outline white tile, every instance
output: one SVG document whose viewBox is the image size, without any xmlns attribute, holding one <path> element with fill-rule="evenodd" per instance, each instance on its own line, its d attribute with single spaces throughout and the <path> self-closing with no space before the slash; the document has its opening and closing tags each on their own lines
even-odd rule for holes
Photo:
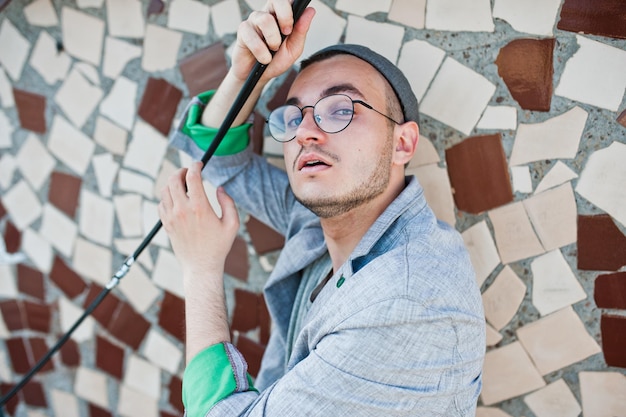
<svg viewBox="0 0 626 417">
<path fill-rule="evenodd" d="M 426 0 L 394 0 L 388 14 L 388 19 L 416 29 L 424 29 L 425 24 Z"/>
<path fill-rule="evenodd" d="M 48 140 L 48 147 L 52 154 L 54 155 L 62 162 L 80 176 L 84 176 L 95 148 L 95 144 L 92 140 L 79 130 L 66 121 L 63 117 L 56 115 L 53 120 Z"/>
<path fill-rule="evenodd" d="M 626 193 L 624 193 L 624 186 L 626 179 L 626 145 L 619 142 L 613 142 L 609 147 L 599 150 L 590 155 L 577 183 L 576 192 L 583 197 L 610 215 L 624 226 L 626 226 Z"/>
<path fill-rule="evenodd" d="M 505 412 L 498 408 L 492 407 L 487 407 L 479 406 L 476 410 L 476 417 L 512 417 L 511 415 Z"/>
<path fill-rule="evenodd" d="M 122 417 L 135 417 L 140 415 L 147 417 L 159 417 L 159 412 L 157 400 L 146 395 L 142 392 L 136 389 L 130 387 L 125 384 L 120 384 L 119 397 L 117 408 L 117 413 Z"/>
<path fill-rule="evenodd" d="M 17 162 L 11 153 L 5 152 L 0 157 L 0 187 L 6 189 L 10 187 L 13 182 L 13 178 L 15 171 L 17 167 Z"/>
<path fill-rule="evenodd" d="M 71 55 L 80 60 L 84 60 L 99 67 L 101 58 L 105 27 L 104 22 L 100 19 L 83 12 L 64 6 L 61 12 L 63 43 L 65 50 Z"/>
<path fill-rule="evenodd" d="M 593 338 L 588 334 L 584 324 L 570 306 L 518 329 L 516 333 L 519 340 L 526 350 L 541 374 L 545 375 L 570 365 L 581 361 L 591 356 L 601 352 L 601 348 Z"/>
<path fill-rule="evenodd" d="M 409 164 L 408 168 L 412 168 L 424 165 L 432 164 L 440 162 L 441 158 L 440 158 L 437 150 L 432 143 L 428 138 L 424 136 L 420 136 L 418 141 L 417 148 L 414 155 Z"/>
<path fill-rule="evenodd" d="M 38 269 L 45 274 L 49 273 L 52 267 L 54 254 L 51 246 L 40 234 L 29 228 L 22 233 L 21 249 L 33 262 Z"/>
<path fill-rule="evenodd" d="M 358 43 L 366 46 L 390 60 L 393 64 L 397 62 L 404 34 L 404 28 L 393 24 L 376 22 L 357 16 L 349 15 L 345 38 L 345 43 Z"/>
<path fill-rule="evenodd" d="M 74 68 L 59 89 L 58 89 L 54 99 L 70 121 L 80 130 L 102 98 L 104 93 L 99 87 L 91 84 L 82 74 L 82 73 Z"/>
<path fill-rule="evenodd" d="M 537 417 L 578 417 L 582 410 L 575 397 L 563 379 L 559 379 L 543 388 L 526 396 L 524 401 Z"/>
<path fill-rule="evenodd" d="M 516 166 L 511 168 L 511 172 L 513 187 L 514 192 L 526 193 L 530 193 L 533 191 L 532 184 L 532 180 L 530 172 L 530 168 L 527 166 Z"/>
<path fill-rule="evenodd" d="M 77 321 L 84 312 L 82 308 L 75 305 L 65 297 L 61 297 L 58 299 L 59 305 L 60 327 L 62 332 L 67 332 Z M 92 316 L 88 316 L 72 334 L 71 338 L 78 343 L 80 343 L 92 340 L 94 336 L 95 324 L 95 320 Z"/>
<path fill-rule="evenodd" d="M 20 149 L 16 156 L 16 163 L 23 175 L 35 190 L 39 190 L 49 177 L 56 164 L 56 159 L 52 157 L 45 147 L 34 133 L 29 133 L 25 142 Z"/>
<path fill-rule="evenodd" d="M 119 169 L 119 165 L 113 158 L 111 154 L 107 153 L 103 153 L 93 157 L 92 162 L 100 195 L 104 197 L 111 197 L 113 184 L 117 175 Z"/>
<path fill-rule="evenodd" d="M 167 183 L 169 179 L 179 168 L 176 166 L 167 159 L 164 159 L 159 173 L 155 182 L 154 191 L 154 198 L 160 201 L 161 199 L 161 192 Z"/>
<path fill-rule="evenodd" d="M 421 112 L 434 118 L 468 135 L 476 124 L 496 89 L 495 85 L 481 75 L 451 58 L 447 58 L 433 81 L 420 106 Z"/>
<path fill-rule="evenodd" d="M 154 181 L 146 176 L 139 174 L 133 172 L 125 169 L 120 169 L 118 176 L 118 187 L 120 191 L 135 192 L 140 194 L 148 198 L 153 198 Z"/>
<path fill-rule="evenodd" d="M 119 76 L 115 81 L 108 95 L 102 101 L 100 105 L 100 113 L 115 122 L 128 131 L 132 129 L 135 118 L 136 109 L 137 83 L 123 76 Z"/>
<path fill-rule="evenodd" d="M 213 27 L 218 37 L 222 37 L 228 34 L 235 34 L 242 19 L 241 11 L 238 4 L 237 0 L 225 0 L 211 7 L 211 18 L 213 25 Z"/>
<path fill-rule="evenodd" d="M 165 249 L 160 249 L 152 277 L 154 283 L 160 287 L 184 299 L 183 277 L 180 265 L 172 252 Z"/>
<path fill-rule="evenodd" d="M 128 256 L 134 253 L 141 243 L 143 239 L 138 238 L 130 239 L 114 239 L 114 245 L 116 250 L 123 255 Z M 154 264 L 151 257 L 149 252 L 144 251 L 136 260 L 137 261 L 148 270 L 153 270 Z"/>
<path fill-rule="evenodd" d="M 42 209 L 41 205 L 37 196 L 27 184 L 25 180 L 21 180 L 8 191 L 1 196 L 2 202 L 12 221 L 17 228 L 22 231 L 28 227 L 32 223 L 41 215 Z"/>
<path fill-rule="evenodd" d="M 513 271 L 509 266 L 505 266 L 490 286 L 483 292 L 482 297 L 486 319 L 498 331 L 506 326 L 516 314 L 526 294 L 526 286 L 523 282 Z"/>
<path fill-rule="evenodd" d="M 551 313 L 575 303 L 586 299 L 587 295 L 562 254 L 559 250 L 554 250 L 534 259 L 531 264 L 531 268 L 533 276 L 532 295 L 532 301 L 535 306 L 542 316 Z"/>
<path fill-rule="evenodd" d="M 626 51 L 576 34 L 579 48 L 566 63 L 558 85 L 555 90 L 556 95 L 613 111 L 617 111 L 622 101 L 626 87 Z"/>
<path fill-rule="evenodd" d="M 78 70 L 86 79 L 94 85 L 101 86 L 100 76 L 97 69 L 92 65 L 88 63 L 84 62 L 78 62 L 74 65 L 74 69 Z"/>
<path fill-rule="evenodd" d="M 524 206 L 536 232 L 545 250 L 548 251 L 562 247 L 576 242 L 577 236 L 577 207 L 575 197 L 570 183 L 566 183 L 547 191 L 535 195 L 523 201 Z"/>
<path fill-rule="evenodd" d="M 531 223 L 525 210 L 522 202 L 515 202 L 489 211 L 488 215 L 494 230 L 496 244 L 502 263 L 507 264 L 544 253 L 544 249 L 534 231 Z"/>
<path fill-rule="evenodd" d="M 441 64 L 445 56 L 445 51 L 432 45 L 426 41 L 418 40 L 412 40 L 405 43 L 402 48 L 398 62 L 398 66 L 403 72 L 407 78 L 416 97 L 419 103 L 422 99 Z"/>
<path fill-rule="evenodd" d="M 173 0 L 170 5 L 168 16 L 167 26 L 171 29 L 180 30 L 201 35 L 206 35 L 209 29 L 210 7 L 202 2 L 194 0 Z M 215 28 L 215 20 L 214 25 Z"/>
<path fill-rule="evenodd" d="M 10 148 L 12 145 L 12 136 L 14 129 L 12 122 L 4 112 L 0 110 L 0 148 Z"/>
<path fill-rule="evenodd" d="M 104 0 L 76 0 L 78 8 L 101 8 L 104 2 Z"/>
<path fill-rule="evenodd" d="M 0 104 L 5 108 L 12 107 L 15 105 L 14 100 L 12 89 L 12 84 L 3 68 L 0 65 Z"/>
<path fill-rule="evenodd" d="M 153 399 L 158 399 L 160 395 L 161 375 L 159 368 L 147 361 L 132 353 L 127 359 L 125 375 L 123 379 L 124 384 L 133 389 L 144 394 Z"/>
<path fill-rule="evenodd" d="M 107 384 L 107 379 L 104 373 L 81 366 L 76 371 L 74 386 L 74 391 L 77 396 L 85 400 L 105 409 L 109 409 L 108 393 Z"/>
<path fill-rule="evenodd" d="M 112 238 L 114 219 L 114 210 L 113 205 L 110 200 L 103 198 L 92 192 L 83 188 L 81 191 L 80 201 L 79 228 L 81 234 L 86 237 L 96 242 L 106 246 L 110 246 L 112 242 Z"/>
<path fill-rule="evenodd" d="M 521 344 L 517 341 L 500 348 L 494 349 L 486 353 L 483 371 L 483 387 L 481 395 L 483 404 L 488 406 L 499 402 L 525 394 L 545 386 L 545 382 Z"/>
<path fill-rule="evenodd" d="M 130 237 L 137 236 L 141 236 L 143 231 L 141 213 L 142 215 L 142 197 L 137 194 L 116 195 L 113 200 L 119 225 L 123 236 Z"/>
<path fill-rule="evenodd" d="M 493 11 L 493 17 L 502 19 L 509 23 L 513 29 L 517 31 L 542 36 L 552 36 L 555 23 L 561 2 L 561 0 L 495 0 Z"/>
<path fill-rule="evenodd" d="M 110 152 L 116 155 L 124 155 L 126 152 L 126 143 L 128 135 L 128 132 L 114 123 L 104 117 L 98 116 L 96 120 L 96 124 L 93 136 L 95 142 L 102 146 Z"/>
<path fill-rule="evenodd" d="M 469 253 L 471 261 L 475 271 L 478 285 L 481 286 L 491 273 L 500 263 L 500 258 L 493 239 L 485 220 L 482 220 L 470 227 L 462 233 L 464 243 Z"/>
<path fill-rule="evenodd" d="M 478 129 L 511 130 L 515 130 L 517 127 L 517 108 L 510 106 L 487 106 L 483 114 L 476 127 Z"/>
<path fill-rule="evenodd" d="M 537 186 L 534 193 L 540 193 L 549 189 L 555 187 L 564 183 L 572 180 L 578 178 L 577 174 L 561 161 L 557 161 L 553 168 L 546 174 Z"/>
<path fill-rule="evenodd" d="M 29 42 L 19 31 L 8 18 L 4 19 L 0 27 L 0 63 L 4 68 L 13 81 L 19 81 L 24 65 L 26 62 L 31 46 Z"/>
<path fill-rule="evenodd" d="M 262 9 L 265 4 L 265 0 L 247 0 L 245 1 L 252 10 L 262 10 Z"/>
<path fill-rule="evenodd" d="M 35 26 L 48 27 L 57 26 L 59 22 L 57 15 L 51 0 L 36 0 L 24 7 L 23 11 L 26 19 L 29 24 Z"/>
<path fill-rule="evenodd" d="M 151 177 L 156 178 L 167 149 L 167 139 L 158 131 L 144 121 L 137 119 L 132 134 L 132 138 L 128 146 L 127 152 L 122 163 L 124 167 L 134 169 Z"/>
<path fill-rule="evenodd" d="M 158 204 L 152 201 L 144 200 L 143 205 L 142 212 L 142 216 L 144 236 L 148 234 L 160 219 L 158 212 Z M 152 243 L 165 248 L 169 248 L 170 247 L 168 235 L 162 227 L 152 240 Z"/>
<path fill-rule="evenodd" d="M 160 333 L 154 329 L 151 329 L 147 336 L 143 351 L 144 355 L 153 363 L 172 374 L 177 374 L 182 358 L 182 350 Z"/>
<path fill-rule="evenodd" d="M 105 38 L 104 57 L 102 71 L 104 76 L 115 80 L 121 74 L 128 63 L 132 60 L 141 56 L 142 48 L 119 39 L 109 36 Z"/>
<path fill-rule="evenodd" d="M 587 112 L 579 107 L 575 107 L 568 111 L 543 122 L 532 124 L 520 124 L 518 128 L 510 159 L 510 166 L 521 165 L 540 160 L 555 159 L 572 159 L 576 156 L 581 138 L 588 116 Z M 550 140 L 546 141 L 547 136 Z"/>
<path fill-rule="evenodd" d="M 55 416 L 74 417 L 80 417 L 80 412 L 78 400 L 76 396 L 72 393 L 67 392 L 56 389 L 50 389 L 50 396 L 52 404 L 52 408 Z"/>
<path fill-rule="evenodd" d="M 58 209 L 51 204 L 47 203 L 43 207 L 42 223 L 39 232 L 43 238 L 47 240 L 50 244 L 62 254 L 67 257 L 71 257 L 78 231 L 75 222 Z"/>
<path fill-rule="evenodd" d="M 352 14 L 364 17 L 370 14 L 379 12 L 388 13 L 391 6 L 392 0 L 337 0 L 335 7 L 337 9 Z"/>
<path fill-rule="evenodd" d="M 489 347 L 494 346 L 498 343 L 503 339 L 503 336 L 490 325 L 487 322 L 486 327 L 486 346 Z"/>
<path fill-rule="evenodd" d="M 620 372 L 579 372 L 580 389 L 582 402 L 583 417 L 605 417 L 620 416 L 626 408 L 626 397 L 623 392 L 626 392 L 626 375 Z"/>
<path fill-rule="evenodd" d="M 143 53 L 141 65 L 144 71 L 151 72 L 162 71 L 174 68 L 177 62 L 178 51 L 182 42 L 182 33 L 171 30 L 152 24 L 147 24 L 146 28 Z"/>
<path fill-rule="evenodd" d="M 107 10 L 109 35 L 117 37 L 130 38 L 143 38 L 144 34 L 145 26 L 141 1 L 137 0 L 107 0 L 106 3 Z"/>
<path fill-rule="evenodd" d="M 67 53 L 57 51 L 55 39 L 45 31 L 41 31 L 33 49 L 30 61 L 30 65 L 39 73 L 46 83 L 51 85 L 56 83 L 57 81 L 65 79 L 70 68 L 72 60 Z"/>
<path fill-rule="evenodd" d="M 17 298 L 18 294 L 15 275 L 13 267 L 9 265 L 0 263 L 0 282 L 0 296 L 7 298 Z M 0 245 L 4 245 L 4 241 L 0 242 Z"/>
<path fill-rule="evenodd" d="M 480 32 L 494 32 L 494 27 L 491 12 L 491 2 L 488 0 L 477 0 L 470 2 L 463 0 L 428 0 L 426 11 L 426 28 L 430 29 L 461 32 L 459 31 Z"/>
<path fill-rule="evenodd" d="M 439 167 L 436 163 L 407 169 L 407 175 L 415 175 L 423 189 L 426 200 L 438 219 L 441 220 L 454 227 L 456 223 L 455 209 L 451 186 L 447 171 L 447 169 Z"/>
<path fill-rule="evenodd" d="M 322 48 L 339 43 L 347 23 L 345 19 L 337 15 L 335 11 L 319 0 L 312 0 L 310 6 L 316 10 L 316 14 L 311 24 L 307 37 L 301 59 L 306 58 Z"/>
<path fill-rule="evenodd" d="M 94 281 L 102 286 L 106 286 L 109 283 L 112 276 L 112 254 L 110 249 L 99 246 L 88 241 L 78 237 L 76 241 L 72 264 L 76 272 L 81 275 Z"/>
<path fill-rule="evenodd" d="M 7 383 L 12 382 L 12 368 L 9 361 L 7 352 L 3 350 L 4 351 L 0 351 L 0 381 Z M 4 323 L 4 320 L 0 316 L 0 338 L 3 339 L 9 338 L 9 334 Z"/>
<path fill-rule="evenodd" d="M 148 276 L 138 264 L 134 264 L 130 269 L 127 275 L 120 282 L 118 289 L 125 295 L 129 302 L 136 311 L 141 314 L 145 314 L 148 310 L 162 293 L 152 282 Z"/>
</svg>

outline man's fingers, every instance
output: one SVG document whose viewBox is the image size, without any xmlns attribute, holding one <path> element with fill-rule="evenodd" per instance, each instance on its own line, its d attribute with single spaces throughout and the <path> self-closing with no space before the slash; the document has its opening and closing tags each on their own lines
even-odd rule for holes
<svg viewBox="0 0 626 417">
<path fill-rule="evenodd" d="M 201 172 L 202 166 L 202 162 L 193 162 L 189 169 L 187 170 L 185 178 L 186 186 L 187 190 L 186 194 L 191 198 L 196 198 L 205 196 L 205 191 L 202 182 Z"/>
<path fill-rule="evenodd" d="M 217 199 L 222 211 L 222 218 L 221 216 L 222 223 L 228 227 L 238 229 L 239 223 L 239 219 L 237 210 L 234 201 L 225 191 L 223 187 L 218 187 L 217 192 Z"/>
</svg>

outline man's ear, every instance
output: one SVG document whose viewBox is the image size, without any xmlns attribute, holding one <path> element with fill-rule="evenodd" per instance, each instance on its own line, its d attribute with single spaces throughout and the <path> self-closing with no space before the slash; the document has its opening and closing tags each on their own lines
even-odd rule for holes
<svg viewBox="0 0 626 417">
<path fill-rule="evenodd" d="M 395 146 L 393 160 L 395 164 L 404 166 L 411 160 L 416 150 L 419 138 L 419 127 L 416 122 L 411 121 L 398 125 L 396 125 L 394 130 L 395 140 Z"/>
</svg>

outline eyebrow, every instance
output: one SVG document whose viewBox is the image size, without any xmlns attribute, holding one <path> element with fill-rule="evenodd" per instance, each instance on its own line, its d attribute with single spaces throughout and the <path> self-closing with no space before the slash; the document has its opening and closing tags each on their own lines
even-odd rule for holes
<svg viewBox="0 0 626 417">
<path fill-rule="evenodd" d="M 360 90 L 351 83 L 345 83 L 332 86 L 322 91 L 319 97 L 321 98 L 325 97 L 329 95 L 341 93 L 351 93 L 357 95 L 361 98 L 365 98 L 364 97 Z M 287 105 L 298 105 L 302 103 L 297 97 L 293 97 L 288 99 L 285 103 Z"/>
</svg>

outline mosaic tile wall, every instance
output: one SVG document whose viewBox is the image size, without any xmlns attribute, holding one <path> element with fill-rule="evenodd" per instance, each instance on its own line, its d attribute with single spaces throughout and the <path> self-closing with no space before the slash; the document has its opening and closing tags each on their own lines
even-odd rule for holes
<svg viewBox="0 0 626 417">
<path fill-rule="evenodd" d="M 600 417 L 626 416 L 626 22 L 626 2 L 616 0 L 312 0 L 317 13 L 304 55 L 334 42 L 362 42 L 393 60 L 405 71 L 422 106 L 421 141 L 409 171 L 418 176 L 437 215 L 463 233 L 482 289 L 488 330 L 483 386 L 477 416 Z M 0 291 L 0 389 L 4 395 L 78 318 L 157 221 L 158 192 L 165 178 L 189 159 L 168 147 L 166 137 L 192 95 L 215 86 L 224 75 L 237 24 L 262 1 L 130 0 L 0 0 Z M 38 375 L 4 408 L 6 415 L 36 417 L 181 416 L 183 297 L 179 269 L 165 236 L 160 232 L 129 273 Z M 228 258 L 227 288 L 234 338 L 256 374 L 271 324 L 260 291 L 284 240 L 242 212 L 242 230 Z M 290 73 L 268 88 L 257 110 L 262 115 L 281 102 L 294 73 Z M 253 134 L 257 150 L 279 165 L 281 148 L 264 137 L 262 117 L 258 117 Z"/>
</svg>

